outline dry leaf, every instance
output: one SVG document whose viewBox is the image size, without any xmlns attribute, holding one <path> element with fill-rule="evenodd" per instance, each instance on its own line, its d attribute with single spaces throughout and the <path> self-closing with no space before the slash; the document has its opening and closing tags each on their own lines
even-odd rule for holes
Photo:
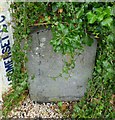
<svg viewBox="0 0 115 120">
<path fill-rule="evenodd" d="M 61 109 L 61 111 L 64 111 L 62 112 L 66 111 L 66 110 L 68 107 L 67 103 L 63 103 Z"/>
<path fill-rule="evenodd" d="M 59 8 L 58 13 L 62 13 L 63 11 L 63 9 L 60 9 Z"/>
<path fill-rule="evenodd" d="M 115 105 L 115 94 L 113 94 L 111 98 L 110 103 L 113 105 Z"/>
</svg>

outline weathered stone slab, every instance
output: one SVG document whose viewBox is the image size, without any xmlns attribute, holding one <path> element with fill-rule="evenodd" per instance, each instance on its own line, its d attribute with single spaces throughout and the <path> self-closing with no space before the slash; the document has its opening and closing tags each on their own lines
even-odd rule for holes
<svg viewBox="0 0 115 120">
<path fill-rule="evenodd" d="M 28 53 L 29 60 L 28 64 L 27 64 L 30 77 L 29 80 L 30 86 L 29 90 L 31 99 L 37 101 L 41 102 L 56 101 L 62 100 L 67 101 L 72 100 L 76 100 L 84 96 L 85 90 L 86 92 L 87 83 L 88 79 L 91 79 L 94 66 L 96 51 L 97 43 L 95 40 L 91 47 L 86 46 L 85 49 L 85 50 L 81 55 L 77 56 L 76 65 L 75 69 L 73 70 L 71 74 L 71 78 L 67 80 L 63 77 L 60 77 L 55 80 L 48 76 L 58 76 L 61 71 L 63 67 L 63 61 L 64 57 L 61 54 L 53 52 L 52 46 L 51 46 L 49 42 L 52 37 L 51 30 L 41 29 L 37 31 L 32 33 L 32 39 L 33 39 L 30 50 Z M 34 75 L 35 76 L 34 80 L 33 80 L 30 78 Z"/>
</svg>

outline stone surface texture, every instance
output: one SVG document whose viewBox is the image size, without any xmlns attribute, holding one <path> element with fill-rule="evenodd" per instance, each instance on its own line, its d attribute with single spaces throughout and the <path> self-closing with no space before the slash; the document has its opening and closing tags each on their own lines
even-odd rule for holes
<svg viewBox="0 0 115 120">
<path fill-rule="evenodd" d="M 73 69 L 70 74 L 71 76 L 72 77 L 67 80 L 65 77 L 69 76 L 68 75 L 64 75 L 64 77 L 59 77 L 55 80 L 52 79 L 53 76 L 58 76 L 59 74 L 62 70 L 64 63 L 62 62 L 66 59 L 68 59 L 68 56 L 64 56 L 64 57 L 59 53 L 57 53 L 53 52 L 53 49 L 49 42 L 51 41 L 52 35 L 51 31 L 52 30 L 48 29 L 41 28 L 32 33 L 32 42 L 29 52 L 28 50 L 28 54 L 29 60 L 27 66 L 28 67 L 29 75 L 30 76 L 28 81 L 29 81 L 30 86 L 29 90 L 30 94 L 30 98 L 33 100 L 41 102 L 56 101 L 61 101 L 59 100 L 67 101 L 71 101 L 77 100 L 83 96 L 86 90 L 87 85 L 87 81 L 92 78 L 92 73 L 94 68 L 95 58 L 96 53 L 97 41 L 95 40 L 91 47 L 87 46 L 84 47 L 85 50 L 80 55 L 76 56 L 76 65 L 74 69 Z M 31 78 L 34 77 L 34 79 Z"/>
</svg>

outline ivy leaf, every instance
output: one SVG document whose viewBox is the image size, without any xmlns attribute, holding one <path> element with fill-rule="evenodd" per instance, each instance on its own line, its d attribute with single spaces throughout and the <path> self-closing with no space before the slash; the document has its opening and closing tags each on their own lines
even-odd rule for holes
<svg viewBox="0 0 115 120">
<path fill-rule="evenodd" d="M 68 32 L 68 28 L 64 29 L 63 33 L 64 31 L 64 35 L 67 35 L 69 31 Z"/>
<path fill-rule="evenodd" d="M 103 11 L 103 7 L 98 7 L 100 8 L 96 8 L 95 10 L 98 14 L 102 14 Z"/>
<path fill-rule="evenodd" d="M 97 16 L 90 11 L 90 12 L 87 13 L 88 22 L 91 24 L 92 24 L 97 20 Z"/>
<path fill-rule="evenodd" d="M 80 11 L 79 9 L 79 11 L 76 15 L 77 18 L 79 18 L 83 15 L 84 11 L 83 7 Z"/>
<path fill-rule="evenodd" d="M 64 25 L 60 23 L 59 26 L 61 29 L 62 30 L 66 27 Z"/>
<path fill-rule="evenodd" d="M 91 46 L 94 41 L 92 38 L 87 35 L 82 39 L 84 39 L 84 43 L 89 46 Z"/>
<path fill-rule="evenodd" d="M 61 107 L 62 107 L 63 102 L 62 104 L 62 102 L 58 102 L 58 106 Z"/>
<path fill-rule="evenodd" d="M 103 61 L 103 66 L 107 68 L 109 64 L 108 61 Z"/>
<path fill-rule="evenodd" d="M 8 32 L 7 28 L 5 27 L 3 27 L 2 31 L 4 32 Z"/>
<path fill-rule="evenodd" d="M 112 42 L 114 39 L 114 38 L 113 34 L 111 34 L 108 36 L 107 37 L 108 42 Z"/>
<path fill-rule="evenodd" d="M 98 19 L 99 22 L 102 21 L 105 15 L 106 14 L 103 14 L 99 15 L 97 19 Z"/>
<path fill-rule="evenodd" d="M 93 24 L 97 19 L 96 15 L 93 15 L 91 19 L 89 21 L 90 24 Z"/>
<path fill-rule="evenodd" d="M 109 17 L 111 13 L 111 9 L 112 10 L 110 6 L 108 6 L 105 10 L 106 13 Z"/>
<path fill-rule="evenodd" d="M 112 14 L 115 18 L 115 4 L 114 4 L 111 11 L 111 16 Z"/>
<path fill-rule="evenodd" d="M 109 18 L 104 19 L 101 23 L 102 26 L 110 26 L 113 20 L 110 16 Z"/>
</svg>

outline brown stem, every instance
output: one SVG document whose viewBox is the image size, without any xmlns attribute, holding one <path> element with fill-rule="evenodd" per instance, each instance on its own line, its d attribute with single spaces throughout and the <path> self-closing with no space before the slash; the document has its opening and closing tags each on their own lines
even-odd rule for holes
<svg viewBox="0 0 115 120">
<path fill-rule="evenodd" d="M 35 23 L 33 26 L 37 26 L 44 25 L 53 25 L 53 24 L 54 23 Z M 61 23 L 66 23 L 68 26 L 68 23 L 67 22 L 63 22 Z M 32 27 L 32 26 L 31 24 L 30 27 Z M 55 25 L 56 25 L 58 24 L 54 24 Z"/>
</svg>

